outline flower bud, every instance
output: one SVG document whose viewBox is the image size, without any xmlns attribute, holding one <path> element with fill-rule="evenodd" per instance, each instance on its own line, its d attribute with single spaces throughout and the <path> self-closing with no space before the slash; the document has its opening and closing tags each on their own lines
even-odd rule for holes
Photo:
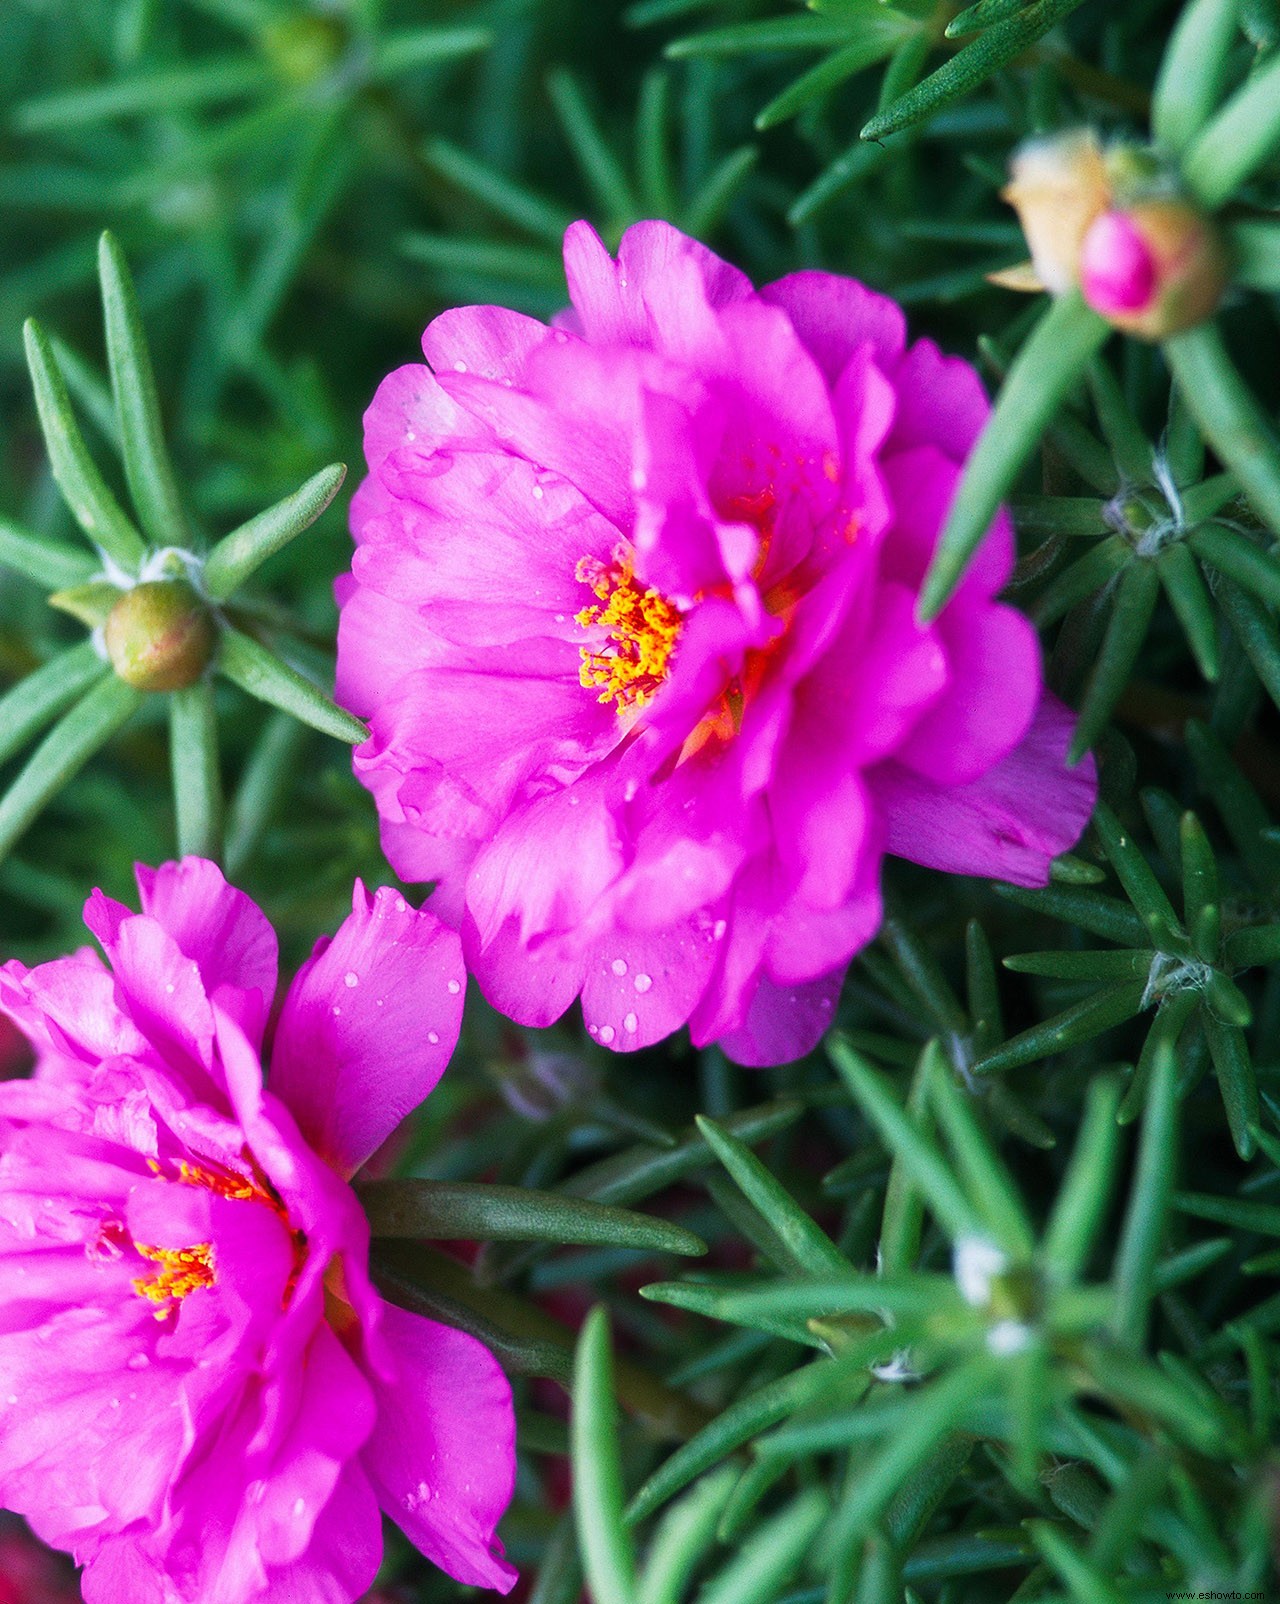
<svg viewBox="0 0 1280 1604">
<path fill-rule="evenodd" d="M 1012 179 L 1001 195 L 1017 211 L 1041 285 L 1056 295 L 1075 286 L 1082 242 L 1091 224 L 1111 202 L 1111 186 L 1103 151 L 1093 130 L 1083 129 L 1024 145 L 1014 156 L 1011 167 Z"/>
<path fill-rule="evenodd" d="M 138 689 L 148 691 L 176 690 L 195 684 L 209 664 L 216 642 L 216 628 L 209 610 L 189 583 L 181 579 L 144 582 L 125 592 L 112 609 L 104 627 L 104 644 L 115 672 L 122 680 Z"/>
<path fill-rule="evenodd" d="M 1080 286 L 1087 304 L 1118 328 L 1146 339 L 1162 339 L 1205 320 L 1216 309 L 1227 283 L 1227 262 L 1221 240 L 1212 224 L 1187 202 L 1172 197 L 1139 201 L 1124 210 L 1107 210 L 1094 219 L 1083 240 L 1080 259 Z"/>
</svg>

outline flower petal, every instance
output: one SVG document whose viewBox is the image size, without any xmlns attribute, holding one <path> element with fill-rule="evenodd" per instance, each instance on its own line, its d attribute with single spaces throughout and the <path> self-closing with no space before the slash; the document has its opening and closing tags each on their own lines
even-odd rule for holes
<svg viewBox="0 0 1280 1604">
<path fill-rule="evenodd" d="M 388 1304 L 383 1331 L 399 1373 L 395 1383 L 374 1382 L 379 1408 L 375 1429 L 362 1454 L 363 1463 L 382 1508 L 429 1559 L 460 1583 L 508 1592 L 517 1579 L 493 1533 L 513 1491 L 515 1426 L 510 1386 L 492 1354 L 474 1337 Z"/>
<path fill-rule="evenodd" d="M 276 987 L 278 947 L 274 929 L 256 904 L 243 892 L 229 885 L 216 864 L 194 856 L 153 869 L 140 864 L 135 869 L 143 913 L 156 920 L 170 935 L 183 955 L 197 963 L 207 996 L 236 1019 L 255 1048 L 259 1048 Z"/>
<path fill-rule="evenodd" d="M 466 977 L 458 937 L 429 912 L 414 910 L 396 891 L 381 887 L 372 897 L 358 880 L 353 891 L 353 911 L 331 940 L 322 940 L 290 986 L 277 1029 L 270 1073 L 271 1091 L 287 1105 L 311 1147 L 341 1174 L 349 1177 L 427 1096 L 443 1073 L 459 1034 Z"/>
<path fill-rule="evenodd" d="M 1051 859 L 1075 845 L 1091 815 L 1096 798 L 1096 772 L 1091 755 L 1070 770 L 1065 763 L 1075 723 L 1073 714 L 1046 692 L 1027 736 L 1011 754 L 980 778 L 964 786 L 941 786 L 893 762 L 881 766 L 867 775 L 872 792 L 886 819 L 889 852 L 946 872 L 986 876 L 1028 887 L 1047 884 Z"/>
</svg>

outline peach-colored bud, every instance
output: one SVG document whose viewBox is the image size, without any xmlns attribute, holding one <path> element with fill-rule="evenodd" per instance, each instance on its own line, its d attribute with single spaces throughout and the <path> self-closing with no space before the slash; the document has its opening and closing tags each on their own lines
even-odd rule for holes
<svg viewBox="0 0 1280 1604">
<path fill-rule="evenodd" d="M 1080 286 L 1087 303 L 1119 329 L 1146 339 L 1161 339 L 1199 323 L 1214 313 L 1228 281 L 1228 266 L 1222 240 L 1211 223 L 1190 204 L 1180 199 L 1151 199 L 1136 202 L 1122 211 L 1106 211 L 1095 219 L 1085 235 L 1080 255 Z"/>
<path fill-rule="evenodd" d="M 1010 183 L 1001 194 L 1017 211 L 1040 283 L 1056 295 L 1076 285 L 1081 245 L 1090 225 L 1111 203 L 1111 188 L 1103 151 L 1095 133 L 1088 128 L 1025 144 L 1013 157 Z"/>
<path fill-rule="evenodd" d="M 146 692 L 182 689 L 197 682 L 210 662 L 217 639 L 213 617 L 189 583 L 180 580 L 147 581 L 123 593 L 106 620 L 103 633 L 106 650 L 116 674 L 127 683 Z"/>
</svg>

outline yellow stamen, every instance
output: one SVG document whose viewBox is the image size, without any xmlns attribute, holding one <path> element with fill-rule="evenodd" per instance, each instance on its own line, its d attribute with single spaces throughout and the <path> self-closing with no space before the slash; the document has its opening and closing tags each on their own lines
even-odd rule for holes
<svg viewBox="0 0 1280 1604">
<path fill-rule="evenodd" d="M 206 1242 L 185 1248 L 171 1249 L 138 1243 L 135 1248 L 141 1256 L 162 1267 L 153 1275 L 134 1278 L 132 1284 L 137 1293 L 160 1306 L 155 1310 L 155 1318 L 160 1321 L 169 1318 L 177 1304 L 193 1291 L 212 1286 L 215 1280 L 213 1245 Z"/>
<path fill-rule="evenodd" d="M 581 648 L 580 684 L 586 689 L 599 689 L 599 703 L 616 702 L 619 713 L 645 705 L 662 685 L 683 623 L 675 605 L 654 588 L 643 588 L 635 582 L 632 555 L 620 549 L 608 565 L 593 557 L 584 557 L 577 566 L 574 577 L 589 586 L 604 605 L 584 607 L 574 618 L 581 627 L 606 629 L 610 638 L 604 649 Z"/>
</svg>

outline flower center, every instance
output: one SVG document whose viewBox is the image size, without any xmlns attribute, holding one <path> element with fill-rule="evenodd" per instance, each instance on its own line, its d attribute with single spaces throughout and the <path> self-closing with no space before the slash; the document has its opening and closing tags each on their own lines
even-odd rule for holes
<svg viewBox="0 0 1280 1604">
<path fill-rule="evenodd" d="M 155 1319 L 168 1320 L 181 1301 L 192 1292 L 216 1284 L 216 1263 L 213 1243 L 205 1242 L 182 1248 L 166 1248 L 135 1242 L 133 1246 L 139 1255 L 160 1267 L 153 1273 L 132 1279 L 132 1286 L 139 1295 L 156 1304 Z M 293 1250 L 293 1264 L 282 1298 L 282 1306 L 288 1308 L 307 1254 L 306 1233 L 292 1227 L 282 1200 L 260 1171 L 253 1180 L 235 1171 L 216 1169 L 179 1161 L 176 1183 L 202 1187 L 230 1200 L 263 1203 L 274 1211 L 289 1232 Z M 125 1234 L 120 1226 L 107 1227 L 103 1235 L 113 1241 Z M 152 1159 L 150 1167 L 157 1176 L 164 1174 L 160 1165 Z"/>
<path fill-rule="evenodd" d="M 580 684 L 586 689 L 599 689 L 598 701 L 603 704 L 615 702 L 620 713 L 645 705 L 662 684 L 683 623 L 676 606 L 656 590 L 636 584 L 632 556 L 620 547 L 608 565 L 591 556 L 580 559 L 574 577 L 591 587 L 603 606 L 588 606 L 575 615 L 575 621 L 585 629 L 604 629 L 609 642 L 599 649 L 581 646 Z"/>
<path fill-rule="evenodd" d="M 212 1244 L 206 1242 L 185 1248 L 169 1249 L 138 1243 L 135 1249 L 141 1256 L 159 1265 L 160 1269 L 151 1275 L 134 1278 L 131 1283 L 138 1294 L 157 1304 L 155 1318 L 160 1321 L 169 1318 L 179 1302 L 194 1290 L 212 1286 L 215 1281 L 214 1254 Z"/>
</svg>

